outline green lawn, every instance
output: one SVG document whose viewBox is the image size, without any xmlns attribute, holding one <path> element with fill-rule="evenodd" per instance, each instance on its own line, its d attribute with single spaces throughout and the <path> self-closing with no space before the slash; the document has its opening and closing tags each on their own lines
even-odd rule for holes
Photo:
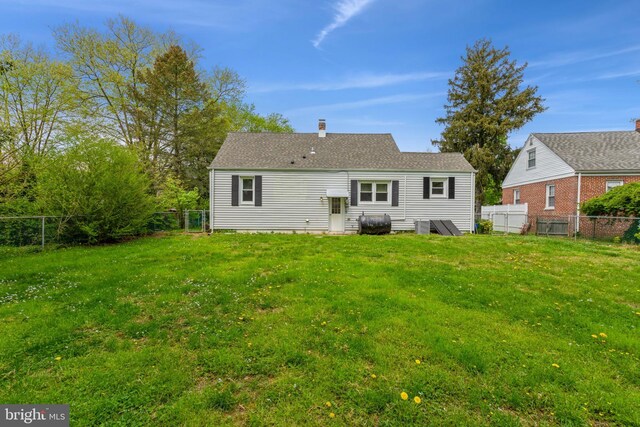
<svg viewBox="0 0 640 427">
<path fill-rule="evenodd" d="M 344 236 L 216 234 L 210 237 L 177 235 L 151 237 L 112 246 L 50 250 L 43 253 L 0 248 L 0 403 L 70 403 L 72 425 L 301 425 L 640 425 L 640 250 L 636 247 L 519 236 L 467 236 L 459 238 L 405 234 L 392 236 Z"/>
</svg>

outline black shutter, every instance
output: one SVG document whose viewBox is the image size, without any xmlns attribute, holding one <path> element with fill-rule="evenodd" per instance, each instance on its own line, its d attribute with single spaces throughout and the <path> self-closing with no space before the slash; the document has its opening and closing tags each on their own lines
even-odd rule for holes
<svg viewBox="0 0 640 427">
<path fill-rule="evenodd" d="M 397 181 L 392 181 L 392 206 L 399 206 L 399 181 L 395 180 Z"/>
<path fill-rule="evenodd" d="M 231 192 L 232 192 L 231 197 L 231 205 L 234 206 L 238 206 L 239 204 L 239 176 L 237 175 L 232 175 Z"/>
<path fill-rule="evenodd" d="M 455 178 L 453 177 L 449 177 L 449 181 L 448 190 L 449 193 L 448 198 L 451 199 L 455 199 Z"/>
<path fill-rule="evenodd" d="M 430 197 L 430 177 L 424 177 L 423 180 L 423 199 L 429 199 Z"/>
<path fill-rule="evenodd" d="M 255 187 L 255 206 L 262 206 L 262 176 L 257 175 L 253 178 L 255 179 L 254 183 Z"/>
<path fill-rule="evenodd" d="M 350 205 L 353 206 L 357 206 L 358 204 L 358 181 L 356 180 L 351 180 L 351 190 Z"/>
</svg>

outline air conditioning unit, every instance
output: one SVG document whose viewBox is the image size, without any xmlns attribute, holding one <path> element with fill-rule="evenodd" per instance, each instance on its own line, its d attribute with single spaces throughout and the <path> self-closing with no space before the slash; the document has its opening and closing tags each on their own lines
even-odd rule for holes
<svg viewBox="0 0 640 427">
<path fill-rule="evenodd" d="M 416 234 L 430 234 L 430 221 L 428 220 L 416 220 L 415 223 L 415 230 Z"/>
</svg>

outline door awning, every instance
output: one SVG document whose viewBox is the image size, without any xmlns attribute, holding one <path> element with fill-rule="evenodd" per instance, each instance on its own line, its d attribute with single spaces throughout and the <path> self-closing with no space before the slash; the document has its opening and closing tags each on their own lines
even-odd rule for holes
<svg viewBox="0 0 640 427">
<path fill-rule="evenodd" d="M 326 193 L 327 197 L 340 198 L 345 198 L 349 197 L 348 192 L 347 190 L 339 189 L 327 189 Z"/>
</svg>

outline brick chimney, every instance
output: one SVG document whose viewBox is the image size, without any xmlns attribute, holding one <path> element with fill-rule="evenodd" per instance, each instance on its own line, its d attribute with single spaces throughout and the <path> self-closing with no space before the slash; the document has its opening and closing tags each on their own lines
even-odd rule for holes
<svg viewBox="0 0 640 427">
<path fill-rule="evenodd" d="M 319 119 L 318 126 L 318 137 L 323 138 L 326 136 L 326 123 L 325 119 Z"/>
<path fill-rule="evenodd" d="M 637 119 L 635 122 L 635 128 L 636 132 L 640 132 L 640 119 Z"/>
</svg>

